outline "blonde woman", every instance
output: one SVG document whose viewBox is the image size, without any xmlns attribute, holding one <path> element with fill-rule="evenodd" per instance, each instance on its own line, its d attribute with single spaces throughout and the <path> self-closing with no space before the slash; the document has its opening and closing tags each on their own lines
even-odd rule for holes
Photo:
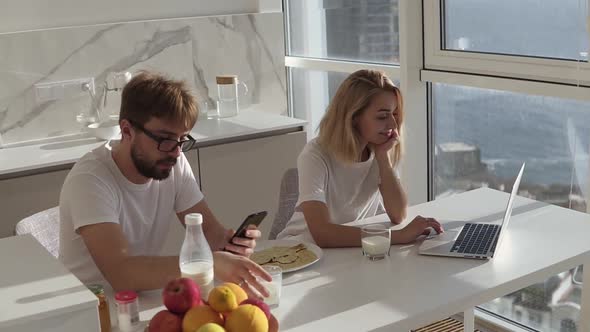
<svg viewBox="0 0 590 332">
<path fill-rule="evenodd" d="M 295 213 L 283 231 L 277 237 L 281 239 L 296 239 L 315 242 L 321 247 L 353 247 L 361 245 L 360 229 L 342 224 L 373 216 L 385 210 L 393 224 L 400 224 L 406 216 L 407 198 L 397 176 L 396 168 L 402 155 L 401 133 L 404 115 L 401 91 L 382 73 L 370 70 L 360 70 L 350 75 L 340 86 L 319 126 L 319 135 L 307 144 L 298 158 L 299 196 Z M 401 230 L 392 232 L 392 243 L 410 243 L 421 235 L 430 233 L 430 227 L 439 233 L 443 231 L 441 225 L 432 218 L 417 217 Z"/>
</svg>

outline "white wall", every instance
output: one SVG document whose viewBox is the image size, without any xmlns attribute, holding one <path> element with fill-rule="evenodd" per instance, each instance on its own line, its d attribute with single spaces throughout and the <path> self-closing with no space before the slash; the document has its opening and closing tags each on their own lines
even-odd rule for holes
<svg viewBox="0 0 590 332">
<path fill-rule="evenodd" d="M 161 19 L 183 17 L 280 11 L 282 7 L 281 0 L 137 0 L 0 0 L 0 33 L 71 26 L 122 22 L 140 20 Z"/>
</svg>

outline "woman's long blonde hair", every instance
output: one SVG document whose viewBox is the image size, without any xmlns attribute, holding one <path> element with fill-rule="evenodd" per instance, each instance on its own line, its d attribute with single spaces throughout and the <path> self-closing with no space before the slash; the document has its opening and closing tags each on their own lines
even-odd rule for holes
<svg viewBox="0 0 590 332">
<path fill-rule="evenodd" d="M 345 162 L 358 162 L 361 150 L 360 134 L 353 121 L 364 112 L 370 104 L 374 96 L 380 92 L 393 92 L 397 100 L 398 123 L 399 143 L 391 150 L 392 164 L 396 167 L 402 156 L 402 127 L 404 115 L 403 110 L 403 102 L 401 92 L 395 85 L 384 73 L 372 70 L 359 70 L 348 76 L 339 87 L 319 125 L 318 142 L 322 148 L 331 153 L 337 158 Z"/>
</svg>

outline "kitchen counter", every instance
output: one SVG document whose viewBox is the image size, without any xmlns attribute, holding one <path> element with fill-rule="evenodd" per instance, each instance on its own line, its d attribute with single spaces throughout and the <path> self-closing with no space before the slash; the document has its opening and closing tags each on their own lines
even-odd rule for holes
<svg viewBox="0 0 590 332">
<path fill-rule="evenodd" d="M 56 142 L 11 147 L 0 149 L 0 179 L 4 179 L 69 168 L 82 156 L 106 142 L 89 136 Z M 238 116 L 220 119 L 200 119 L 190 133 L 197 141 L 197 148 L 251 139 L 304 130 L 306 121 L 284 116 L 258 111 L 254 109 L 245 109 L 240 112 Z"/>
</svg>

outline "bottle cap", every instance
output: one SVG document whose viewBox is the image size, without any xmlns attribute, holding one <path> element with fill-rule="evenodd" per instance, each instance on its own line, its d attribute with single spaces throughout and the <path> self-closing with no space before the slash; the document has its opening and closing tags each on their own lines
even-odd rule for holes
<svg viewBox="0 0 590 332">
<path fill-rule="evenodd" d="M 130 291 L 121 291 L 116 293 L 115 296 L 116 301 L 120 303 L 128 303 L 132 302 L 136 300 L 138 296 L 136 292 L 132 291 L 128 290 Z"/>
<path fill-rule="evenodd" d="M 190 213 L 185 216 L 185 223 L 187 226 L 200 225 L 202 224 L 203 220 L 202 215 L 199 213 Z"/>
</svg>

